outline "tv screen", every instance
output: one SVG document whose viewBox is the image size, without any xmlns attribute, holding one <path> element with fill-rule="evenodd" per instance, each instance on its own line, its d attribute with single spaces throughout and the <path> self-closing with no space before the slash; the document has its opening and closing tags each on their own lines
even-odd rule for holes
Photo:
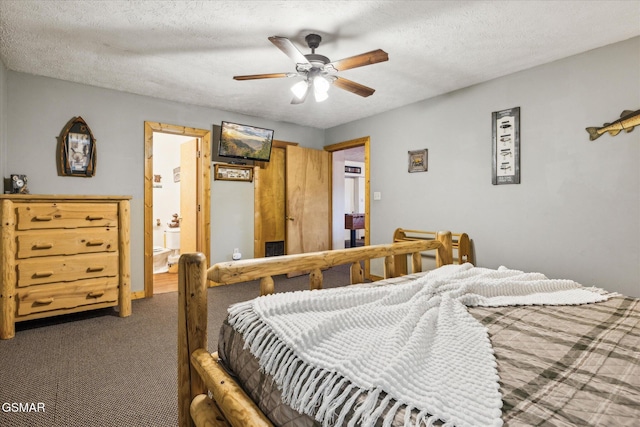
<svg viewBox="0 0 640 427">
<path fill-rule="evenodd" d="M 268 162 L 270 158 L 272 144 L 274 131 L 273 130 L 240 124 L 223 121 L 221 127 L 218 155 L 224 157 Z"/>
</svg>

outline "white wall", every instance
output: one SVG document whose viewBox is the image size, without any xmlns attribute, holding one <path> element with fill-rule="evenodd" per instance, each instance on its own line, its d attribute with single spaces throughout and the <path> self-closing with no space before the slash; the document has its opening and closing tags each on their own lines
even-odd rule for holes
<svg viewBox="0 0 640 427">
<path fill-rule="evenodd" d="M 478 264 L 489 267 L 506 266 L 531 271 L 540 271 L 552 277 L 565 277 L 640 297 L 640 130 L 590 142 L 584 128 L 614 120 L 622 110 L 640 108 L 640 37 L 623 42 L 324 131 L 316 129 L 46 78 L 0 69 L 0 127 L 0 167 L 5 177 L 10 173 L 27 173 L 32 194 L 123 194 L 132 195 L 132 290 L 143 290 L 144 120 L 208 129 L 223 119 L 275 129 L 275 138 L 313 148 L 370 135 L 371 139 L 371 191 L 381 191 L 383 200 L 371 202 L 371 243 L 389 242 L 395 227 L 442 229 L 468 232 L 474 241 Z M 212 181 L 212 261 L 227 259 L 239 238 L 251 254 L 253 239 L 253 186 L 227 186 L 230 182 Z M 522 185 L 491 186 L 491 112 L 521 106 L 522 132 Z M 87 121 L 97 140 L 97 173 L 94 178 L 58 177 L 56 169 L 56 139 L 69 118 L 80 115 Z M 429 172 L 407 174 L 407 150 L 429 148 Z"/>
<path fill-rule="evenodd" d="M 543 272 L 550 277 L 567 278 L 640 297 L 640 129 L 613 137 L 606 135 L 591 143 L 584 128 L 614 121 L 623 110 L 640 109 L 640 37 L 605 47 L 327 130 L 326 145 L 368 135 L 371 141 L 371 192 L 382 192 L 382 200 L 371 202 L 371 243 L 388 243 L 396 227 L 467 232 L 474 241 L 477 264 L 488 267 L 507 266 L 511 268 Z M 521 185 L 491 185 L 491 112 L 521 107 Z M 429 148 L 429 170 L 424 173 L 407 173 L 407 151 Z"/>
<path fill-rule="evenodd" d="M 131 195 L 131 226 L 132 291 L 143 290 L 144 239 L 144 121 L 151 121 L 211 130 L 213 125 L 227 120 L 275 129 L 275 139 L 297 142 L 306 147 L 322 148 L 324 144 L 324 130 L 317 129 L 237 114 L 214 109 L 178 103 L 11 71 L 7 71 L 6 104 L 6 160 L 8 167 L 3 174 L 22 173 L 28 175 L 30 192 L 34 194 L 68 194 Z M 229 243 L 239 233 L 253 233 L 253 190 L 251 184 L 238 191 L 235 186 L 227 190 L 217 184 L 221 181 L 212 181 L 212 231 L 211 236 L 212 246 Z M 97 141 L 97 159 L 96 176 L 91 178 L 63 177 L 56 175 L 56 140 L 65 124 L 74 116 L 81 116 L 89 125 Z M 239 218 L 233 217 L 228 220 L 221 218 L 224 212 L 242 213 L 241 225 L 231 227 Z M 216 261 L 218 253 L 215 249 L 211 261 Z M 245 252 L 252 253 L 253 244 L 251 236 L 251 246 Z"/>
</svg>

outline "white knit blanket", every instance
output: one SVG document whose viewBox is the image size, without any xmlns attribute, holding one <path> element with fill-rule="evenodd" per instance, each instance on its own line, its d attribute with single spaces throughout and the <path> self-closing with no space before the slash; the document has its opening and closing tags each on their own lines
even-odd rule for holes
<svg viewBox="0 0 640 427">
<path fill-rule="evenodd" d="M 446 426 L 502 426 L 501 411 L 502 402 L 493 350 L 485 327 L 468 313 L 466 306 L 491 306 L 545 304 L 559 305 L 591 303 L 608 299 L 600 290 L 584 288 L 574 281 L 549 279 L 540 273 L 525 273 L 500 267 L 497 271 L 465 264 L 444 266 L 408 283 L 384 286 L 366 285 L 316 291 L 303 291 L 265 296 L 229 307 L 229 322 L 243 337 L 265 372 L 273 376 L 283 395 L 283 401 L 299 411 L 315 417 L 324 426 L 357 425 L 372 426 L 381 418 L 383 427 L 390 426 L 399 408 L 406 407 L 405 425 L 429 425 L 438 419 Z M 417 419 L 410 420 L 411 410 L 418 412 Z M 359 396 L 363 403 L 354 405 Z M 356 411 L 346 419 L 350 410 Z"/>
</svg>

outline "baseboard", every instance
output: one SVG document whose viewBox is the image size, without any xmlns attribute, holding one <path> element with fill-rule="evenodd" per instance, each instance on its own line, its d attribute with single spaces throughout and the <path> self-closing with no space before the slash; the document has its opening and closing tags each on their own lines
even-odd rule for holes
<svg viewBox="0 0 640 427">
<path fill-rule="evenodd" d="M 139 299 L 143 299 L 145 298 L 145 294 L 144 290 L 142 291 L 131 292 L 131 299 L 134 300 Z"/>
</svg>

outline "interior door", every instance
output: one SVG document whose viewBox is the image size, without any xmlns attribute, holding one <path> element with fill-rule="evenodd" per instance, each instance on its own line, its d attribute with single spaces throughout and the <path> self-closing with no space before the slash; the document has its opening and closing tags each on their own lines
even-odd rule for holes
<svg viewBox="0 0 640 427">
<path fill-rule="evenodd" d="M 198 211 L 197 207 L 198 201 L 198 167 L 199 139 L 194 139 L 182 143 L 180 149 L 180 215 L 181 219 L 180 226 L 180 253 L 195 252 L 199 249 L 197 243 L 197 219 Z"/>
<path fill-rule="evenodd" d="M 254 181 L 255 196 L 254 207 L 255 214 L 254 221 L 254 257 L 264 257 L 267 253 L 265 245 L 277 245 L 277 254 L 284 255 L 285 229 L 285 147 L 273 147 L 272 149 L 270 161 L 260 166 L 255 168 Z"/>
<path fill-rule="evenodd" d="M 330 217 L 331 184 L 330 179 L 330 152 L 294 146 L 286 146 L 286 250 L 287 254 L 305 253 L 330 249 L 331 240 Z"/>
</svg>

